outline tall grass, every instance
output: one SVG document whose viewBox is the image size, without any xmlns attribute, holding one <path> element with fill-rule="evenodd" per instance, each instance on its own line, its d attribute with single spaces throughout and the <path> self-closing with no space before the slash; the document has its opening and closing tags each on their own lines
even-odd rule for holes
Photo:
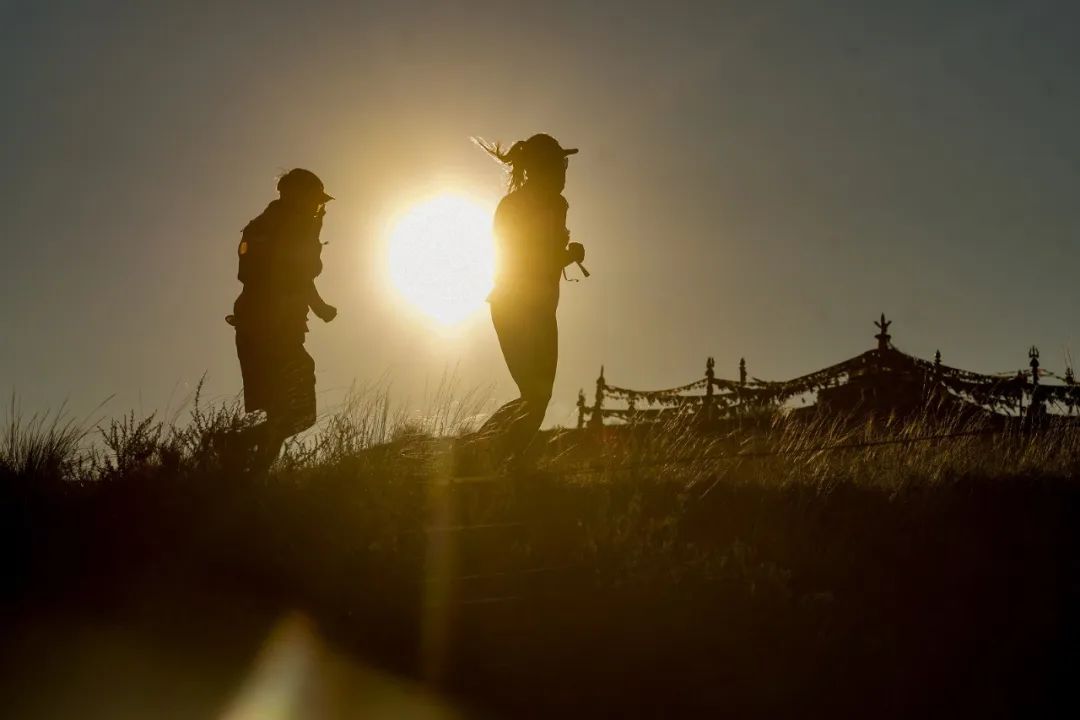
<svg viewBox="0 0 1080 720">
<path fill-rule="evenodd" d="M 0 444 L 0 477 L 8 482 L 16 480 L 51 486 L 80 477 L 85 467 L 84 442 L 89 432 L 85 424 L 70 415 L 63 405 L 58 411 L 24 416 L 13 394 L 8 406 Z"/>
<path fill-rule="evenodd" d="M 540 436 L 539 468 L 577 483 L 633 478 L 676 482 L 690 491 L 705 491 L 719 481 L 753 482 L 769 485 L 847 481 L 885 488 L 898 488 L 912 482 L 931 484 L 971 475 L 1074 474 L 1080 466 L 1080 426 L 1062 418 L 1035 425 L 984 415 L 945 416 L 929 413 L 911 417 L 862 417 L 776 411 L 704 427 L 690 414 L 674 414 L 657 423 L 578 431 L 550 430 Z M 197 473 L 223 470 L 229 463 L 223 438 L 250 427 L 259 417 L 245 415 L 238 400 L 206 405 L 199 388 L 186 414 L 164 421 L 155 414 L 139 417 L 132 413 L 93 423 L 71 417 L 64 409 L 25 417 L 12 397 L 0 443 L 0 471 L 5 477 L 40 483 L 91 483 L 135 476 L 163 468 Z M 478 427 L 488 398 L 480 391 L 464 391 L 449 373 L 425 396 L 418 411 L 394 403 L 388 381 L 353 386 L 340 405 L 322 416 L 314 429 L 287 442 L 276 472 L 287 473 L 378 457 L 415 467 L 406 461 L 438 450 L 430 441 L 461 436 Z"/>
<path fill-rule="evenodd" d="M 674 414 L 658 423 L 628 425 L 575 435 L 577 445 L 553 442 L 552 456 L 566 460 L 576 478 L 612 480 L 634 476 L 675 481 L 690 489 L 711 487 L 717 480 L 752 482 L 770 486 L 798 483 L 849 482 L 888 489 L 912 483 L 933 484 L 960 477 L 979 475 L 991 477 L 1025 474 L 1074 475 L 1080 467 L 1080 425 L 1066 418 L 1052 418 L 1038 424 L 981 414 L 946 415 L 931 413 L 902 417 L 772 411 L 705 427 L 692 415 Z"/>
<path fill-rule="evenodd" d="M 194 392 L 186 413 L 182 408 L 166 421 L 154 413 L 140 417 L 132 411 L 115 418 L 94 421 L 72 417 L 63 406 L 58 412 L 23 415 L 13 395 L 0 439 L 0 475 L 38 484 L 55 483 L 83 484 L 122 479 L 129 481 L 162 469 L 192 473 L 211 473 L 237 469 L 226 439 L 250 428 L 262 419 L 261 414 L 245 415 L 239 399 L 209 404 L 203 400 L 201 382 Z M 393 402 L 391 384 L 385 380 L 369 384 L 357 384 L 350 388 L 341 404 L 321 416 L 313 429 L 288 440 L 275 467 L 279 475 L 373 457 L 371 450 L 394 447 L 394 457 L 403 457 L 433 440 L 460 436 L 475 428 L 488 401 L 485 391 L 461 389 L 460 381 L 449 371 L 424 392 L 417 409 Z"/>
</svg>

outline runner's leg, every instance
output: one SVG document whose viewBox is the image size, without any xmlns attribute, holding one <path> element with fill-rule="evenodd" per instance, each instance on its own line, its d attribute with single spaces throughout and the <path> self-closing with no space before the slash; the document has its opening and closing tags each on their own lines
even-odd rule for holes
<svg viewBox="0 0 1080 720">
<path fill-rule="evenodd" d="M 492 304 L 492 317 L 508 369 L 519 389 L 521 399 L 505 419 L 509 422 L 504 441 L 504 454 L 520 453 L 528 446 L 542 423 L 551 395 L 557 365 L 558 345 L 557 324 L 554 309 L 540 308 L 535 309 Z"/>
</svg>

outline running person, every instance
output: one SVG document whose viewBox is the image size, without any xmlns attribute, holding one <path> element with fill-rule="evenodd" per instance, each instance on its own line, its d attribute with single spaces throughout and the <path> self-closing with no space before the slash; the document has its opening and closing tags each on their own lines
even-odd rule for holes
<svg viewBox="0 0 1080 720">
<path fill-rule="evenodd" d="M 560 280 L 567 265 L 584 261 L 585 251 L 580 243 L 570 242 L 566 222 L 568 203 L 563 196 L 569 155 L 577 153 L 577 149 L 565 149 L 550 135 L 537 134 L 504 150 L 497 144 L 477 143 L 508 168 L 509 192 L 499 203 L 494 220 L 496 243 L 496 274 L 494 288 L 488 299 L 492 320 L 507 367 L 521 396 L 498 409 L 481 430 L 481 435 L 496 436 L 496 457 L 509 459 L 522 457 L 542 424 L 552 393 L 558 358 L 558 331 L 556 314 L 560 293 Z"/>
<path fill-rule="evenodd" d="M 297 167 L 280 177 L 277 186 L 280 196 L 244 228 L 238 250 L 239 265 L 238 278 L 245 286 L 234 304 L 234 314 L 226 318 L 236 329 L 236 348 L 243 378 L 245 411 L 266 411 L 267 419 L 251 431 L 248 440 L 255 450 L 255 469 L 264 470 L 274 461 L 287 438 L 314 425 L 316 415 L 314 361 L 304 348 L 308 310 L 327 323 L 337 315 L 337 309 L 323 301 L 313 283 L 322 270 L 320 233 L 327 202 L 334 199 L 324 191 L 323 182 L 312 172 Z"/>
</svg>

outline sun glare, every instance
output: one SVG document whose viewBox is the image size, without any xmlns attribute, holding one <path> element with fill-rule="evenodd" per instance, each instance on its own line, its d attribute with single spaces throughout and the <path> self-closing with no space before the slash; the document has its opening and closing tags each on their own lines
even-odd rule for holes
<svg viewBox="0 0 1080 720">
<path fill-rule="evenodd" d="M 492 286 L 494 267 L 494 249 L 491 212 L 475 200 L 456 194 L 444 194 L 421 202 L 409 209 L 392 228 L 389 238 L 389 266 L 391 279 L 397 291 L 408 301 L 429 316 L 446 325 L 460 322 L 482 306 Z"/>
</svg>

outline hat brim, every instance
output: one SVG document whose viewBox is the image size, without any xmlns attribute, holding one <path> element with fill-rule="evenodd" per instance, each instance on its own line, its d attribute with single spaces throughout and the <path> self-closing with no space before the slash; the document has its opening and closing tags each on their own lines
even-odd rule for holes
<svg viewBox="0 0 1080 720">
<path fill-rule="evenodd" d="M 561 153 L 565 156 L 576 154 L 580 151 L 576 148 L 563 148 Z"/>
<path fill-rule="evenodd" d="M 324 192 L 321 194 L 321 198 L 323 202 L 327 202 L 335 199 L 334 197 Z"/>
</svg>

